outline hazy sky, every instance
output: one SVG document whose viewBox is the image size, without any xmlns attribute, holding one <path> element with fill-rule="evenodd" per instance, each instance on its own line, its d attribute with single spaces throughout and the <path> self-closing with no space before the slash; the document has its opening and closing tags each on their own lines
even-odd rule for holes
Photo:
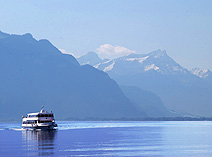
<svg viewBox="0 0 212 157">
<path fill-rule="evenodd" d="M 159 49 L 165 49 L 170 56 L 183 66 L 187 68 L 199 67 L 212 69 L 212 0 L 133 0 L 77 0 L 75 1 L 67 0 L 0 0 L 0 30 L 7 33 L 14 34 L 24 34 L 29 32 L 37 39 L 48 39 L 58 48 L 74 54 L 75 56 L 79 56 L 89 51 L 103 51 L 109 47 L 111 51 L 122 53 L 130 52 L 147 53 Z"/>
</svg>

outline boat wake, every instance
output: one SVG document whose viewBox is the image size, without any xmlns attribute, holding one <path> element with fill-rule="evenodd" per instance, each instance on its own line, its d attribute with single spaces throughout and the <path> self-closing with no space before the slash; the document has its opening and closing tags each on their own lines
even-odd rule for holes
<svg viewBox="0 0 212 157">
<path fill-rule="evenodd" d="M 90 129 L 107 128 L 118 128 L 141 127 L 154 127 L 164 125 L 169 125 L 169 123 L 167 124 L 168 123 L 154 122 L 156 123 L 147 122 L 149 123 L 145 122 L 101 122 L 82 122 L 76 121 L 78 122 L 68 121 L 62 121 L 58 122 L 58 128 L 55 130 L 65 130 L 82 129 Z M 34 130 L 38 131 L 42 129 L 28 128 L 21 128 L 21 124 L 19 123 L 6 123 L 4 124 L 0 123 L 0 130 L 12 130 L 19 131 L 30 130 Z"/>
</svg>

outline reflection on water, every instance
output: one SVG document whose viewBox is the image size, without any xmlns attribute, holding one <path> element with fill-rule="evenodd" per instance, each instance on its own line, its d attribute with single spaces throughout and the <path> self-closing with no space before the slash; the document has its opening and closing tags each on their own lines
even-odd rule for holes
<svg viewBox="0 0 212 157">
<path fill-rule="evenodd" d="M 115 127 L 113 128 L 107 128 L 85 129 L 67 130 L 63 131 L 63 134 L 60 134 L 60 140 L 64 142 L 60 144 L 59 151 L 62 156 L 68 155 L 75 156 L 145 156 L 150 154 L 153 155 L 158 154 L 158 151 L 161 151 L 162 144 L 161 127 L 152 127 L 148 128 L 142 127 Z"/>
<path fill-rule="evenodd" d="M 24 155 L 31 156 L 47 156 L 54 155 L 55 144 L 54 141 L 55 137 L 57 133 L 57 131 L 56 130 L 46 131 L 41 131 L 29 130 L 26 130 L 22 131 L 22 145 L 23 149 L 26 154 Z"/>
<path fill-rule="evenodd" d="M 19 131 L 22 129 L 17 129 L 16 124 L 15 125 L 8 123 L 0 123 L 0 142 L 0 156 L 75 156 L 122 156 L 120 157 L 127 156 L 212 156 L 212 122 L 60 122 L 59 129 L 56 131 Z"/>
</svg>

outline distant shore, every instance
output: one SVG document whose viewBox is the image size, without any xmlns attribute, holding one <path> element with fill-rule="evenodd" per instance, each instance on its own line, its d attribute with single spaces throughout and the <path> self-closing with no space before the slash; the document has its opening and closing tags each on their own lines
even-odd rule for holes
<svg viewBox="0 0 212 157">
<path fill-rule="evenodd" d="M 212 121 L 212 117 L 151 117 L 135 118 L 94 118 L 91 117 L 87 118 L 74 118 L 60 119 L 56 119 L 56 121 Z M 21 122 L 21 119 L 17 120 L 12 120 L 13 119 L 9 120 L 0 120 L 1 123 L 8 122 Z"/>
<path fill-rule="evenodd" d="M 212 117 L 146 117 L 142 118 L 115 118 L 117 119 L 113 118 L 100 118 L 102 119 L 94 118 L 88 118 L 82 119 L 76 118 L 60 119 L 63 121 L 212 121 Z M 60 120 L 59 118 L 58 120 Z"/>
</svg>

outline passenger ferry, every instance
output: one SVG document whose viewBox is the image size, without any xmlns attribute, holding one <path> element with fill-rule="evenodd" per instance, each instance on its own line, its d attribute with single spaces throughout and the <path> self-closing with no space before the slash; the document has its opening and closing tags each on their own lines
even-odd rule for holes
<svg viewBox="0 0 212 157">
<path fill-rule="evenodd" d="M 57 127 L 57 124 L 55 123 L 54 114 L 53 115 L 52 110 L 50 113 L 44 110 L 42 106 L 42 108 L 41 111 L 36 113 L 30 113 L 26 115 L 28 116 L 22 116 L 22 128 L 27 129 L 34 129 L 51 130 L 55 128 L 53 127 Z"/>
</svg>

